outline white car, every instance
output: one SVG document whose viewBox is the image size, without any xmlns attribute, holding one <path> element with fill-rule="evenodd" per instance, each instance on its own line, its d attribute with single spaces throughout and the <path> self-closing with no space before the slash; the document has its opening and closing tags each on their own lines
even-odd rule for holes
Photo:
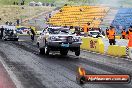
<svg viewBox="0 0 132 88">
<path fill-rule="evenodd" d="M 100 38 L 98 37 L 105 38 L 104 34 L 103 36 L 99 31 L 89 31 L 88 34 L 88 36 L 95 38 Z"/>
<path fill-rule="evenodd" d="M 75 55 L 78 56 L 80 55 L 80 46 L 82 43 L 82 41 L 80 37 L 75 35 L 75 34 L 70 33 L 69 29 L 68 28 L 56 27 L 49 27 L 45 29 L 44 29 L 41 34 L 38 38 L 37 40 L 37 44 L 40 50 L 40 54 L 44 54 L 49 55 L 49 52 L 52 51 L 60 51 L 60 54 L 63 55 L 67 55 L 67 54 L 69 50 L 75 52 Z"/>
</svg>

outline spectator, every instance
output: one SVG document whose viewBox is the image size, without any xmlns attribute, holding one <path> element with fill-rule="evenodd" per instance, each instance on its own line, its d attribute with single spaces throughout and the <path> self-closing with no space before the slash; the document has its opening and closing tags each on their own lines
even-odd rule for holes
<svg viewBox="0 0 132 88">
<path fill-rule="evenodd" d="M 9 22 L 8 21 L 4 24 L 9 25 Z"/>
<path fill-rule="evenodd" d="M 51 18 L 51 14 L 49 14 L 49 18 Z"/>
<path fill-rule="evenodd" d="M 103 22 L 103 18 L 99 18 L 101 19 L 99 20 Z"/>
<path fill-rule="evenodd" d="M 84 9 L 80 8 L 80 12 L 84 11 L 82 10 Z"/>
<path fill-rule="evenodd" d="M 78 35 L 80 35 L 80 32 L 79 27 L 75 27 L 75 33 Z"/>
<path fill-rule="evenodd" d="M 49 6 L 49 3 L 46 3 L 46 6 Z"/>
<path fill-rule="evenodd" d="M 55 6 L 53 5 L 55 4 L 51 3 L 51 7 Z"/>
<path fill-rule="evenodd" d="M 105 36 L 105 32 L 103 31 L 102 30 L 102 35 Z"/>
<path fill-rule="evenodd" d="M 25 4 L 25 0 L 21 0 L 21 5 L 24 5 Z"/>
<path fill-rule="evenodd" d="M 88 24 L 85 24 L 83 28 L 84 32 L 84 36 L 87 36 L 87 33 L 89 30 L 90 23 L 86 23 Z"/>
<path fill-rule="evenodd" d="M 44 6 L 45 6 L 45 3 L 41 4 Z"/>
<path fill-rule="evenodd" d="M 20 23 L 20 20 L 18 18 L 16 22 L 17 24 L 18 27 Z"/>
<path fill-rule="evenodd" d="M 24 9 L 24 7 L 21 8 Z"/>
<path fill-rule="evenodd" d="M 122 33 L 122 39 L 125 39 L 126 37 L 126 32 L 124 28 L 121 33 Z"/>
<path fill-rule="evenodd" d="M 62 9 L 60 9 L 59 12 L 62 12 Z"/>
<path fill-rule="evenodd" d="M 110 28 L 108 32 L 108 37 L 110 45 L 115 45 L 115 27 L 111 26 L 110 27 Z"/>
<path fill-rule="evenodd" d="M 108 32 L 109 30 L 107 26 L 106 30 L 106 34 L 108 38 Z"/>
<path fill-rule="evenodd" d="M 127 31 L 129 42 L 128 43 L 128 47 L 132 47 L 132 26 L 130 26 L 128 31 Z"/>
<path fill-rule="evenodd" d="M 16 5 L 18 5 L 18 2 L 16 2 Z"/>
<path fill-rule="evenodd" d="M 9 22 L 9 26 L 12 26 L 12 22 Z"/>
<path fill-rule="evenodd" d="M 13 5 L 16 5 L 16 2 L 14 0 Z"/>
<path fill-rule="evenodd" d="M 101 34 L 102 30 L 102 29 L 100 28 L 98 29 Z"/>
<path fill-rule="evenodd" d="M 70 26 L 70 32 L 74 34 L 75 32 L 75 28 L 72 26 Z"/>
<path fill-rule="evenodd" d="M 68 6 L 68 4 L 63 5 L 66 6 Z"/>
<path fill-rule="evenodd" d="M 45 18 L 46 22 L 48 22 L 48 17 L 46 15 Z"/>
<path fill-rule="evenodd" d="M 0 28 L 1 34 L 0 38 L 2 39 L 4 30 L 3 25 L 1 29 Z"/>
<path fill-rule="evenodd" d="M 31 40 L 34 41 L 35 31 L 36 30 L 33 30 L 30 26 L 31 36 Z"/>
<path fill-rule="evenodd" d="M 67 28 L 66 24 L 64 27 L 65 28 Z"/>
</svg>

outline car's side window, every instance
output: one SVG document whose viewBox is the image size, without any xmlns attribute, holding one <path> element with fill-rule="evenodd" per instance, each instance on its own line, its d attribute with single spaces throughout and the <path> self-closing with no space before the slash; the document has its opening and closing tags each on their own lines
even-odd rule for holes
<svg viewBox="0 0 132 88">
<path fill-rule="evenodd" d="M 41 35 L 45 35 L 47 32 L 47 28 L 45 29 L 43 29 Z"/>
</svg>

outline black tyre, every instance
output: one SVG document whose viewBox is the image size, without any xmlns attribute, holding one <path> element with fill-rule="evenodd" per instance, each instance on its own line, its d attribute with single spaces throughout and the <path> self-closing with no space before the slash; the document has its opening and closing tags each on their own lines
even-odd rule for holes
<svg viewBox="0 0 132 88">
<path fill-rule="evenodd" d="M 44 48 L 40 48 L 39 54 L 42 55 L 46 54 L 45 53 Z"/>
<path fill-rule="evenodd" d="M 7 41 L 7 39 L 4 39 L 4 41 Z"/>
<path fill-rule="evenodd" d="M 39 48 L 39 43 L 37 43 L 37 47 Z"/>
<path fill-rule="evenodd" d="M 75 55 L 78 56 L 80 55 L 80 46 L 79 48 L 77 48 L 76 52 L 75 50 Z"/>
<path fill-rule="evenodd" d="M 18 41 L 18 39 L 15 39 L 15 41 Z"/>
<path fill-rule="evenodd" d="M 66 56 L 68 54 L 68 50 L 61 50 L 60 53 L 61 55 Z"/>
</svg>

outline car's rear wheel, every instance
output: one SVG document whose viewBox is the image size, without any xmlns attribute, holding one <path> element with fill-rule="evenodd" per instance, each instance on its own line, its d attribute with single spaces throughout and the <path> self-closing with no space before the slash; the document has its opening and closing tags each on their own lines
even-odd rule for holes
<svg viewBox="0 0 132 88">
<path fill-rule="evenodd" d="M 61 50 L 60 53 L 61 55 L 66 56 L 68 54 L 68 50 Z"/>
<path fill-rule="evenodd" d="M 79 46 L 75 52 L 75 55 L 78 56 L 80 55 L 80 48 Z"/>
</svg>

